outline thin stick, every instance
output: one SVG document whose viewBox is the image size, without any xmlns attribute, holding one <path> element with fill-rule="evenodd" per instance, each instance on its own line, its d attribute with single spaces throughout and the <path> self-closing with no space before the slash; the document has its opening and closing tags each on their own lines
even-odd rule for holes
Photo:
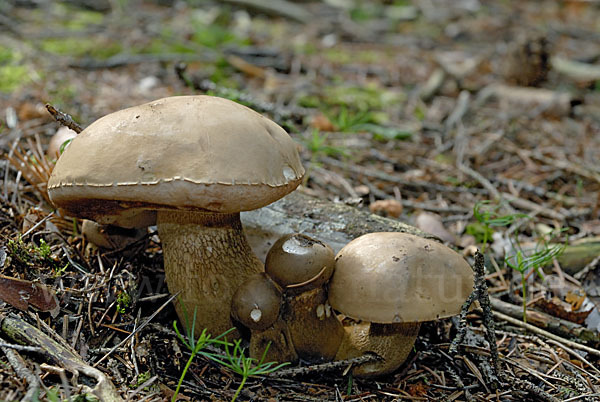
<svg viewBox="0 0 600 402">
<path fill-rule="evenodd" d="M 50 104 L 46 104 L 46 108 L 55 120 L 64 126 L 69 128 L 79 134 L 84 129 L 80 125 L 73 120 L 71 116 L 56 109 Z"/>
<path fill-rule="evenodd" d="M 574 349 L 578 349 L 586 352 L 598 357 L 600 357 L 600 351 L 596 349 L 568 340 L 532 325 L 513 318 L 497 311 L 493 311 L 493 315 L 502 320 L 514 325 L 518 326 L 531 332 L 545 337 L 561 343 L 570 347 Z"/>
<path fill-rule="evenodd" d="M 495 331 L 495 325 L 492 314 L 492 309 L 485 279 L 484 260 L 484 255 L 477 251 L 475 255 L 475 260 L 473 268 L 475 274 L 474 289 L 467 300 L 463 305 L 459 317 L 459 325 L 458 332 L 451 344 L 449 350 L 450 355 L 455 355 L 458 350 L 458 345 L 462 343 L 466 334 L 467 327 L 466 324 L 466 315 L 471 304 L 478 299 L 483 311 L 483 323 L 486 330 L 486 339 L 490 346 L 491 363 L 493 371 L 492 375 L 495 377 L 499 374 L 499 359 Z M 497 378 L 493 378 L 492 380 L 497 380 Z"/>
<path fill-rule="evenodd" d="M 25 379 L 28 383 L 28 389 L 23 399 L 21 400 L 33 400 L 34 396 L 39 392 L 40 384 L 38 377 L 32 372 L 28 369 L 26 364 L 22 357 L 14 350 L 12 348 L 1 346 L 0 348 L 3 351 L 18 377 Z"/>
<path fill-rule="evenodd" d="M 282 377 L 293 376 L 311 373 L 328 371 L 346 367 L 350 365 L 358 365 L 379 360 L 380 358 L 373 354 L 366 354 L 361 356 L 344 360 L 330 362 L 319 364 L 303 367 L 298 367 L 276 371 L 268 376 L 270 377 Z"/>
<path fill-rule="evenodd" d="M 173 295 L 160 307 L 141 325 L 118 344 L 116 345 L 107 353 L 99 360 L 91 367 L 96 367 L 117 349 L 123 345 L 137 333 L 140 331 L 160 312 L 179 295 L 180 292 Z"/>
<path fill-rule="evenodd" d="M 0 348 L 8 348 L 17 350 L 22 351 L 31 352 L 35 352 L 44 353 L 44 351 L 42 348 L 34 346 L 29 346 L 14 344 L 10 344 L 2 342 L 0 342 Z"/>
<path fill-rule="evenodd" d="M 30 234 L 30 233 L 36 229 L 47 220 L 54 215 L 54 211 L 52 211 L 33 226 L 25 232 L 22 236 L 22 238 L 24 238 Z"/>
</svg>

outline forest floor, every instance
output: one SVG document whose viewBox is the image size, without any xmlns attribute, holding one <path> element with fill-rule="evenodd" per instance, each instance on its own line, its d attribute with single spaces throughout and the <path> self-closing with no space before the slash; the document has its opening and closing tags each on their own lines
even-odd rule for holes
<svg viewBox="0 0 600 402">
<path fill-rule="evenodd" d="M 3 153 L 0 192 L 0 306 L 0 400 L 87 400 L 94 391 L 133 400 L 171 400 L 190 354 L 173 329 L 176 318 L 164 279 L 160 239 L 152 232 L 145 248 L 110 251 L 94 248 L 82 238 L 80 222 L 53 214 L 44 186 L 55 159 L 43 157 L 49 142 L 60 126 L 46 110 L 46 102 L 69 115 L 83 128 L 107 113 L 167 96 L 206 93 L 237 100 L 278 122 L 299 143 L 307 177 L 298 191 L 406 222 L 434 235 L 470 259 L 475 248 L 484 249 L 499 360 L 492 361 L 480 306 L 467 314 L 467 332 L 456 356 L 448 352 L 460 321 L 452 318 L 424 324 L 409 360 L 395 373 L 374 379 L 354 378 L 345 368 L 329 370 L 314 368 L 301 375 L 253 376 L 246 383 L 239 400 L 482 400 L 600 401 L 600 113 L 600 3 L 585 0 L 535 1 L 422 0 L 224 1 L 95 1 L 7 0 L 0 2 L 0 148 Z M 197 355 L 186 374 L 178 400 L 231 400 L 242 378 L 225 367 Z M 22 300 L 22 291 L 57 296 Z"/>
</svg>

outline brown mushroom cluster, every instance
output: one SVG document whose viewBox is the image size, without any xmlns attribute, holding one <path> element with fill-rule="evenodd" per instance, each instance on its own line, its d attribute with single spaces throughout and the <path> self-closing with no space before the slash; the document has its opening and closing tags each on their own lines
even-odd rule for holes
<svg viewBox="0 0 600 402">
<path fill-rule="evenodd" d="M 273 245 L 267 255 L 265 265 L 265 273 L 251 278 L 238 289 L 232 301 L 232 313 L 234 318 L 251 330 L 250 351 L 255 356 L 261 356 L 267 345 L 271 344 L 266 356 L 276 361 L 294 361 L 298 357 L 308 361 L 329 361 L 335 357 L 344 333 L 342 325 L 333 312 L 327 300 L 327 292 L 325 287 L 333 272 L 335 262 L 333 250 L 326 244 L 302 234 L 290 234 L 282 237 Z M 260 314 L 255 312 L 255 316 L 263 317 L 266 311 L 278 311 L 278 315 L 262 322 L 269 323 L 268 328 L 252 319 L 253 307 L 262 305 L 266 307 L 259 308 Z M 278 303 L 277 307 L 261 302 L 264 297 L 264 291 L 257 295 L 259 288 L 269 288 L 280 297 L 269 298 L 271 302 Z"/>
<path fill-rule="evenodd" d="M 374 376 L 393 372 L 405 361 L 413 347 L 421 322 L 456 315 L 473 288 L 473 276 L 470 266 L 458 253 L 435 241 L 404 233 L 371 233 L 357 238 L 341 249 L 334 260 L 332 248 L 323 243 L 300 234 L 286 235 L 275 243 L 267 255 L 265 273 L 251 279 L 241 286 L 234 296 L 232 312 L 237 320 L 251 330 L 251 353 L 258 358 L 263 354 L 267 345 L 271 345 L 268 358 L 279 361 L 294 361 L 296 357 L 311 361 L 342 360 L 370 353 L 379 356 L 379 360 L 356 367 L 353 372 L 357 376 Z M 263 301 L 267 294 L 270 304 L 268 309 Z M 341 316 L 352 318 L 342 324 Z"/>
<path fill-rule="evenodd" d="M 378 361 L 354 368 L 355 375 L 370 376 L 392 372 L 402 364 L 412 348 L 422 322 L 457 314 L 472 288 L 474 275 L 465 260 L 452 250 L 434 241 L 403 233 L 371 233 L 355 239 L 340 250 L 336 256 L 328 245 L 302 234 L 287 235 L 278 240 L 269 251 L 264 267 L 248 245 L 240 220 L 240 212 L 263 207 L 293 191 L 302 180 L 304 173 L 295 143 L 281 127 L 250 109 L 229 100 L 207 96 L 179 96 L 162 99 L 116 112 L 99 119 L 72 139 L 59 158 L 48 182 L 48 194 L 54 205 L 68 215 L 93 220 L 86 223 L 86 236 L 101 247 L 116 248 L 144 237 L 146 226 L 157 224 L 163 250 L 166 279 L 170 292 L 179 294 L 177 313 L 182 321 L 189 322 L 192 315 L 196 317 L 196 332 L 205 329 L 216 336 L 237 324 L 241 334 L 249 334 L 251 356 L 260 358 L 268 348 L 267 359 L 283 362 L 301 360 L 316 362 L 345 359 L 371 353 L 381 357 Z"/>
</svg>

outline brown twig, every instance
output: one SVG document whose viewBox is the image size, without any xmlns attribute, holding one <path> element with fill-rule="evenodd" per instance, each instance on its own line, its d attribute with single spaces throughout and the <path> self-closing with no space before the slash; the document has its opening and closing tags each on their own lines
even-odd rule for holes
<svg viewBox="0 0 600 402">
<path fill-rule="evenodd" d="M 600 357 L 600 351 L 596 349 L 568 340 L 532 325 L 513 318 L 500 312 L 494 311 L 493 315 L 502 320 L 514 325 L 518 326 L 531 332 L 559 342 L 571 348 L 581 350 L 596 356 Z M 596 370 L 594 366 L 590 364 Z"/>
<path fill-rule="evenodd" d="M 600 336 L 596 333 L 579 324 L 552 316 L 543 312 L 527 309 L 526 314 L 528 323 L 533 324 L 540 328 L 545 329 L 560 336 L 574 336 L 583 340 L 600 341 Z M 523 317 L 523 308 L 513 304 L 505 302 L 492 296 L 490 299 L 493 309 L 516 319 Z"/>
<path fill-rule="evenodd" d="M 313 113 L 308 109 L 302 108 L 297 106 L 283 107 L 270 102 L 260 100 L 246 93 L 233 89 L 220 86 L 207 79 L 199 79 L 195 77 L 191 77 L 186 73 L 187 65 L 184 63 L 178 63 L 175 67 L 175 71 L 179 79 L 187 86 L 204 92 L 211 91 L 217 95 L 226 98 L 233 98 L 240 102 L 248 105 L 255 110 L 272 114 L 275 120 L 289 119 L 300 120 Z"/>
<path fill-rule="evenodd" d="M 45 104 L 46 108 L 53 118 L 62 125 L 67 127 L 76 132 L 76 133 L 80 133 L 83 129 L 79 124 L 74 121 L 70 115 L 62 112 L 54 107 L 50 104 Z"/>
<path fill-rule="evenodd" d="M 124 339 L 120 343 L 116 345 L 107 353 L 99 360 L 92 367 L 96 367 L 104 360 L 109 356 L 117 349 L 123 345 L 128 341 L 136 334 L 144 328 L 147 324 L 151 322 L 154 317 L 159 313 L 170 303 L 178 296 L 180 292 L 178 292 L 170 297 L 166 302 L 162 305 L 142 324 L 138 327 L 132 332 Z"/>
<path fill-rule="evenodd" d="M 485 278 L 484 261 L 484 256 L 478 250 L 475 255 L 475 260 L 473 268 L 475 273 L 474 290 L 463 305 L 459 316 L 460 318 L 458 332 L 451 344 L 449 350 L 450 355 L 456 355 L 458 351 L 458 347 L 463 341 L 467 331 L 466 320 L 466 316 L 472 303 L 478 299 L 483 311 L 483 323 L 486 330 L 486 338 L 490 347 L 490 355 L 492 371 L 492 389 L 496 389 L 498 385 L 499 361 L 495 331 L 495 325 L 492 314 L 492 309 L 489 298 L 487 286 Z"/>
<path fill-rule="evenodd" d="M 0 346 L 0 349 L 3 351 L 18 377 L 24 379 L 28 382 L 28 389 L 22 400 L 26 401 L 30 400 L 34 400 L 34 398 L 39 391 L 40 383 L 38 377 L 28 369 L 26 364 L 22 357 L 12 348 L 4 346 Z"/>
<path fill-rule="evenodd" d="M 99 370 L 92 367 L 85 363 L 79 355 L 66 348 L 34 326 L 26 322 L 14 314 L 6 316 L 0 315 L 0 325 L 1 331 L 14 340 L 18 342 L 27 343 L 40 346 L 44 350 L 46 354 L 72 372 L 77 373 L 81 372 L 87 376 L 94 378 L 97 382 L 93 390 L 94 394 L 103 401 L 120 401 L 122 400 L 113 384 L 106 375 Z"/>
<path fill-rule="evenodd" d="M 303 367 L 298 367 L 280 370 L 270 374 L 270 377 L 285 377 L 315 373 L 336 370 L 336 369 L 345 368 L 352 365 L 360 365 L 366 363 L 375 361 L 380 359 L 379 357 L 373 354 L 366 354 L 361 356 L 344 360 L 330 362 L 319 364 Z"/>
</svg>

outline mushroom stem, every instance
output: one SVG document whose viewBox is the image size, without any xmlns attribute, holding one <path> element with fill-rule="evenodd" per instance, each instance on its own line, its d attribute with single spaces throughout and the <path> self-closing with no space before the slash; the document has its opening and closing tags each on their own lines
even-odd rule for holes
<svg viewBox="0 0 600 402">
<path fill-rule="evenodd" d="M 363 355 L 367 353 L 373 353 L 379 356 L 382 360 L 360 365 L 353 370 L 353 374 L 360 377 L 371 377 L 391 373 L 402 365 L 411 352 L 420 328 L 420 323 L 405 323 L 383 324 L 363 322 L 343 327 L 345 331 L 344 337 L 335 357 L 335 360 L 343 360 Z"/>
<path fill-rule="evenodd" d="M 327 293 L 324 288 L 320 287 L 297 294 L 287 292 L 285 308 L 282 315 L 289 328 L 293 343 L 299 356 L 304 359 L 312 362 L 329 361 L 333 360 L 344 336 L 344 328 L 327 302 Z"/>
<path fill-rule="evenodd" d="M 248 277 L 264 270 L 262 264 L 251 250 L 242 229 L 239 213 L 225 214 L 198 212 L 168 211 L 158 211 L 157 218 L 158 231 L 162 244 L 166 279 L 170 293 L 181 292 L 176 308 L 180 320 L 190 326 L 196 310 L 196 332 L 201 331 L 206 327 L 208 332 L 216 336 L 233 327 L 230 317 L 231 302 L 234 292 Z"/>
<path fill-rule="evenodd" d="M 265 356 L 264 362 L 296 362 L 298 359 L 298 355 L 295 349 L 288 324 L 279 316 L 274 323 L 268 328 L 262 331 L 257 330 L 253 330 L 250 340 L 249 348 L 250 356 L 258 360 L 260 360 L 264 354 Z"/>
</svg>

